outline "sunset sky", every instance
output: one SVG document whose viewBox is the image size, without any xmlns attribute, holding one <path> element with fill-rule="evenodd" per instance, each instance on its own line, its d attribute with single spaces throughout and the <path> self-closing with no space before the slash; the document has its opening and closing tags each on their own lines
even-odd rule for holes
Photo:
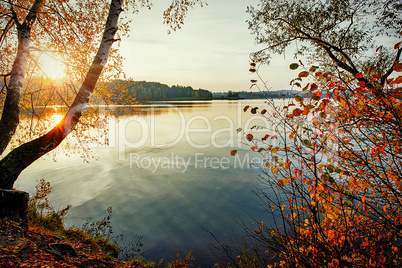
<svg viewBox="0 0 402 268">
<path fill-rule="evenodd" d="M 164 0 L 153 1 L 154 5 L 151 11 L 143 9 L 133 19 L 130 37 L 122 40 L 121 47 L 122 54 L 125 58 L 124 67 L 126 73 L 135 80 L 155 81 L 170 85 L 182 85 L 191 86 L 196 89 L 201 88 L 215 92 L 231 90 L 235 91 L 250 90 L 250 79 L 256 78 L 248 72 L 249 66 L 249 54 L 262 48 L 255 45 L 254 38 L 250 31 L 246 22 L 250 15 L 246 13 L 247 5 L 258 4 L 259 0 L 208 0 L 208 6 L 202 8 L 198 6 L 190 11 L 185 21 L 185 25 L 180 30 L 169 35 L 167 33 L 167 26 L 163 24 L 162 12 L 167 6 L 168 1 Z M 296 75 L 289 70 L 289 64 L 294 61 L 292 56 L 276 56 L 270 66 L 265 67 L 261 73 L 264 79 L 268 80 L 268 84 L 273 90 L 287 88 L 291 79 Z"/>
</svg>

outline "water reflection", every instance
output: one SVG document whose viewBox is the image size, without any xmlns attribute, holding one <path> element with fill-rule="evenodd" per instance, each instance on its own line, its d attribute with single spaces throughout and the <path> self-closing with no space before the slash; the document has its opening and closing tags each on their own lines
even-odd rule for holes
<svg viewBox="0 0 402 268">
<path fill-rule="evenodd" d="M 243 107 L 253 101 L 208 101 L 204 102 L 155 103 L 132 106 L 114 106 L 112 110 L 118 118 L 108 117 L 104 126 L 107 130 L 107 143 L 93 143 L 91 148 L 101 159 L 84 165 L 79 157 L 67 157 L 62 154 L 58 156 L 58 161 L 40 160 L 23 172 L 15 186 L 20 189 L 33 193 L 36 180 L 43 178 L 50 181 L 54 191 L 50 199 L 56 206 L 69 204 L 73 206 L 66 221 L 70 225 L 81 225 L 88 216 L 101 220 L 105 214 L 107 207 L 112 206 L 114 211 L 112 221 L 116 233 L 123 231 L 133 235 L 138 234 L 143 235 L 145 257 L 160 259 L 180 253 L 186 254 L 190 251 L 199 257 L 208 252 L 210 242 L 205 239 L 203 227 L 215 233 L 223 232 L 231 226 L 237 230 L 233 220 L 242 217 L 247 218 L 244 210 L 253 215 L 258 215 L 257 198 L 251 191 L 254 185 L 258 185 L 257 175 L 260 170 L 250 167 L 253 158 L 262 159 L 259 154 L 250 150 L 244 142 L 244 136 L 236 131 L 239 127 L 249 129 L 256 124 L 265 124 L 264 120 L 252 114 L 243 112 Z M 273 129 L 268 125 L 260 130 L 261 137 Z M 232 149 L 238 149 L 237 157 L 229 156 Z M 264 103 L 260 101 L 251 104 L 262 107 Z M 100 114 L 109 111 L 102 108 Z M 103 133 L 106 129 L 95 130 Z"/>
</svg>

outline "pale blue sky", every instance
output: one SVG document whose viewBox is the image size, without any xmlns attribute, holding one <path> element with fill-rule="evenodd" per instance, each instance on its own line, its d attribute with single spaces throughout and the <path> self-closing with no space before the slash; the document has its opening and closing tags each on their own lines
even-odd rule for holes
<svg viewBox="0 0 402 268">
<path fill-rule="evenodd" d="M 169 1 L 163 0 L 156 0 L 151 11 L 143 9 L 133 17 L 130 37 L 122 40 L 121 47 L 122 54 L 126 59 L 124 63 L 124 71 L 135 80 L 141 80 L 161 82 L 170 86 L 176 84 L 208 89 L 214 92 L 232 90 L 236 91 L 249 90 L 251 79 L 256 78 L 248 72 L 249 66 L 249 53 L 258 50 L 263 47 L 254 45 L 254 36 L 250 34 L 246 20 L 250 17 L 246 12 L 247 5 L 258 4 L 259 0 L 208 0 L 208 6 L 191 9 L 185 21 L 185 25 L 179 30 L 168 36 L 167 31 L 167 26 L 163 24 L 162 14 Z M 287 88 L 291 79 L 295 74 L 290 71 L 288 67 L 293 60 L 291 56 L 284 60 L 282 55 L 274 58 L 273 62 L 261 73 L 273 90 Z"/>
</svg>

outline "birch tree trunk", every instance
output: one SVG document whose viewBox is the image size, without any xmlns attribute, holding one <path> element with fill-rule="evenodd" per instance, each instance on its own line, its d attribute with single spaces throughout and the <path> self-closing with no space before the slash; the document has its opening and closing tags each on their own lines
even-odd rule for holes
<svg viewBox="0 0 402 268">
<path fill-rule="evenodd" d="M 0 155 L 3 153 L 14 134 L 19 123 L 21 89 L 23 85 L 27 63 L 29 58 L 29 49 L 31 30 L 32 26 L 35 22 L 37 15 L 41 8 L 44 0 L 36 0 L 31 7 L 22 24 L 18 20 L 16 13 L 12 11 L 12 19 L 16 25 L 18 34 L 18 51 L 11 70 L 10 79 L 7 89 L 7 93 L 0 122 Z"/>
<path fill-rule="evenodd" d="M 73 103 L 64 118 L 51 130 L 46 134 L 36 139 L 21 145 L 13 150 L 0 161 L 0 188 L 7 189 L 11 189 L 19 174 L 27 167 L 39 158 L 57 147 L 75 127 L 88 104 L 90 98 L 94 90 L 97 81 L 108 59 L 112 45 L 116 41 L 114 37 L 117 30 L 117 25 L 119 16 L 122 10 L 122 0 L 111 0 L 108 16 L 100 45 L 96 55 L 81 87 Z"/>
</svg>

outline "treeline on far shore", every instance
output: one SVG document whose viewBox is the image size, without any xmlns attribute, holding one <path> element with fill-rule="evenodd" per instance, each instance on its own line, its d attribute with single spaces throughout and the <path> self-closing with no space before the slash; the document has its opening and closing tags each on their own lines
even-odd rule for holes
<svg viewBox="0 0 402 268">
<path fill-rule="evenodd" d="M 90 102 L 94 104 L 106 102 L 110 104 L 123 105 L 129 105 L 138 102 L 165 101 L 180 101 L 201 100 L 224 99 L 234 100 L 239 99 L 254 99 L 269 98 L 290 97 L 298 93 L 287 90 L 274 91 L 270 92 L 249 92 L 245 91 L 237 92 L 232 91 L 222 92 L 213 92 L 203 89 L 194 89 L 190 86 L 182 86 L 178 85 L 170 86 L 157 82 L 136 81 L 122 80 L 115 80 L 111 82 L 98 83 L 97 88 L 93 94 Z M 67 105 L 73 101 L 77 89 L 74 83 L 70 84 L 51 79 L 37 79 L 33 78 L 29 84 L 24 85 L 22 92 L 22 102 L 25 107 L 31 107 L 33 103 L 37 106 Z M 7 88 L 4 84 L 4 82 L 0 82 L 0 101 L 5 99 Z"/>
<path fill-rule="evenodd" d="M 216 92 L 212 93 L 211 91 L 203 89 L 194 89 L 190 86 L 181 86 L 177 85 L 171 86 L 157 82 L 135 81 L 116 80 L 107 84 L 110 92 L 114 92 L 115 97 L 111 96 L 110 98 L 113 103 L 120 104 L 121 101 L 127 103 L 127 99 L 132 98 L 139 102 L 160 101 L 201 100 L 224 99 L 230 99 L 234 100 L 239 99 L 252 99 L 275 98 L 291 97 L 301 92 L 297 92 L 289 90 L 282 90 L 267 92 L 249 92 L 245 91 L 237 92 L 232 91 L 224 92 Z"/>
<path fill-rule="evenodd" d="M 132 81 L 116 80 L 107 84 L 109 91 L 116 93 L 109 96 L 110 100 L 115 103 L 118 104 L 128 98 L 132 98 L 139 102 L 160 101 L 189 100 L 213 100 L 212 92 L 204 89 L 194 89 L 190 86 L 182 86 L 178 85 L 170 86 L 158 82 Z"/>
</svg>

